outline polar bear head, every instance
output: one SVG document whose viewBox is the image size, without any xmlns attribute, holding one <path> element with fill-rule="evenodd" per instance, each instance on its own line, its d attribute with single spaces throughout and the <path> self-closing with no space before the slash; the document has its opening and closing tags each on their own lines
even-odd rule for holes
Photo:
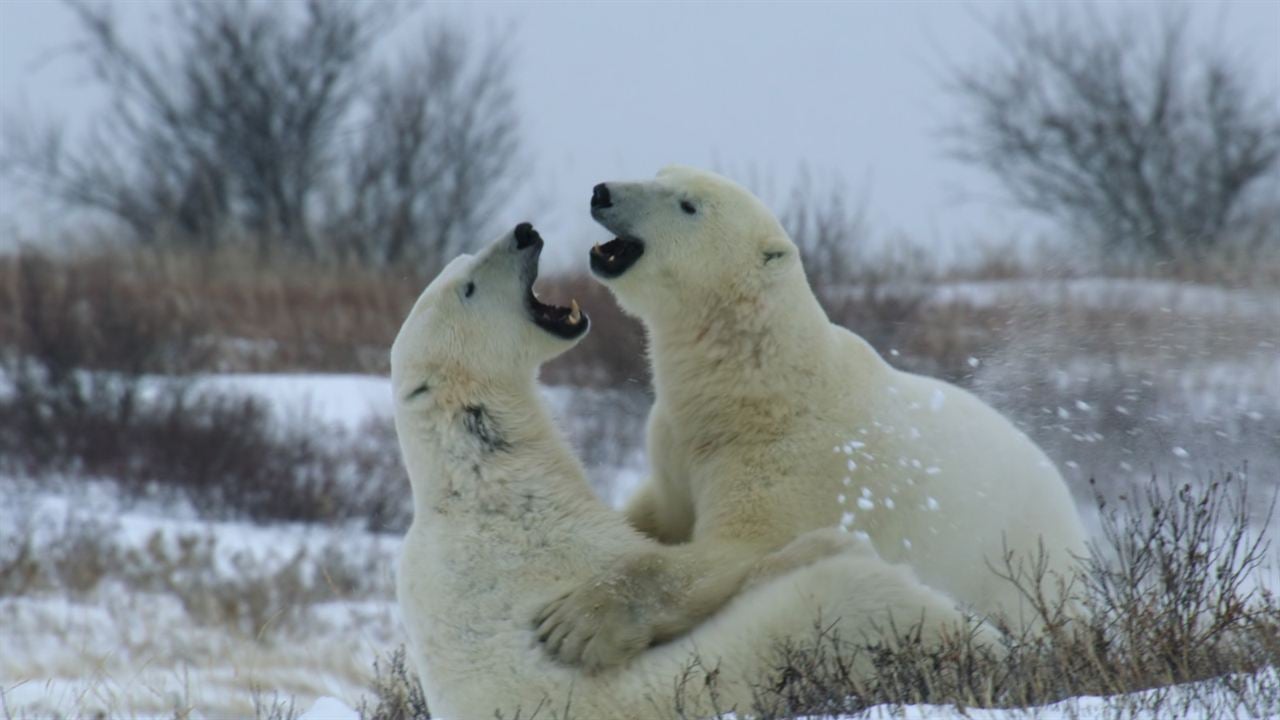
<svg viewBox="0 0 1280 720">
<path fill-rule="evenodd" d="M 576 344 L 588 332 L 589 320 L 572 301 L 570 308 L 544 304 L 533 292 L 543 240 L 528 222 L 519 224 L 476 255 L 462 255 L 451 262 L 423 291 L 405 320 L 391 350 L 391 378 L 397 404 L 413 401 L 422 396 L 460 398 L 477 386 L 494 385 L 510 380 L 526 384 L 535 376 L 539 365 Z"/>
<path fill-rule="evenodd" d="M 591 216 L 617 238 L 592 248 L 589 260 L 593 273 L 612 289 L 625 309 L 643 317 L 666 312 L 682 313 L 698 305 L 734 296 L 757 296 L 771 284 L 803 278 L 797 249 L 772 213 L 747 190 L 717 174 L 681 166 L 668 166 L 654 180 L 637 182 L 606 182 L 595 186 L 591 201 Z"/>
</svg>

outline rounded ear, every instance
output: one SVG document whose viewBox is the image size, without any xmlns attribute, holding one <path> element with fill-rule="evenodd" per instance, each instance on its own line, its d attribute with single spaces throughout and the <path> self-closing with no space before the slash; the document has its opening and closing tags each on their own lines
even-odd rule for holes
<svg viewBox="0 0 1280 720">
<path fill-rule="evenodd" d="M 795 246 L 788 243 L 768 243 L 760 251 L 760 265 L 767 275 L 774 275 L 789 268 L 798 262 L 798 250 Z"/>
</svg>

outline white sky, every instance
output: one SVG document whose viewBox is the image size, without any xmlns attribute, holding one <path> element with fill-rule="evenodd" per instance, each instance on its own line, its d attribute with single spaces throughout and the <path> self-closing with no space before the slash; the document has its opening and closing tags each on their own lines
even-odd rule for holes
<svg viewBox="0 0 1280 720">
<path fill-rule="evenodd" d="M 590 187 L 601 180 L 651 176 L 662 164 L 676 162 L 717 168 L 741 180 L 765 177 L 780 201 L 801 165 L 820 179 L 842 178 L 853 195 L 866 193 L 873 230 L 883 240 L 905 236 L 944 252 L 976 239 L 1024 235 L 1029 221 L 998 201 L 985 177 L 948 159 L 941 133 L 955 106 L 941 88 L 945 66 L 991 50 L 980 20 L 1014 8 L 1012 2 L 917 2 L 737 3 L 485 3 L 433 5 L 397 32 L 395 43 L 412 42 L 421 23 L 434 14 L 447 14 L 479 32 L 496 34 L 513 44 L 515 83 L 531 171 L 522 197 L 514 198 L 506 220 L 530 219 L 544 231 L 558 267 L 584 258 L 579 250 L 602 236 L 586 215 Z M 52 0 L 0 0 L 0 109 L 32 111 L 82 124 L 101 102 L 68 49 L 75 25 L 68 10 Z M 1280 97 L 1280 0 L 1219 1 L 1188 4 L 1195 41 L 1229 48 L 1247 60 L 1273 97 Z M 29 235 L 59 221 L 57 212 L 42 212 L 23 193 L 0 187 L 0 236 Z M 127 37 L 146 44 L 165 3 L 157 0 L 114 0 Z M 1129 1 L 1096 4 L 1103 17 L 1115 17 Z"/>
</svg>

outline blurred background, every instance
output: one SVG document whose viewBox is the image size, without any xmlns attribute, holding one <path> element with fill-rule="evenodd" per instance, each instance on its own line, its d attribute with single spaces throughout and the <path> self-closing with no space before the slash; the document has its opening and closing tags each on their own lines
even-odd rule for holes
<svg viewBox="0 0 1280 720">
<path fill-rule="evenodd" d="M 1093 492 L 1118 498 L 1156 475 L 1190 483 L 1247 478 L 1261 524 L 1280 477 L 1280 6 L 1274 2 L 916 3 L 424 3 L 333 0 L 5 1 L 0 6 L 0 639 L 0 700 L 32 712 L 177 712 L 190 706 L 267 713 L 289 698 L 361 697 L 377 659 L 402 641 L 392 598 L 393 553 L 412 512 L 390 418 L 386 352 L 415 296 L 445 262 L 527 219 L 548 239 L 539 293 L 562 302 L 576 297 L 594 321 L 587 340 L 543 370 L 548 397 L 605 501 L 619 503 L 644 473 L 643 424 L 651 398 L 642 330 L 586 272 L 587 248 L 607 236 L 587 216 L 590 188 L 598 181 L 648 177 L 670 162 L 710 167 L 754 189 L 777 213 L 802 251 L 812 285 L 833 320 L 863 335 L 894 365 L 964 385 L 1008 414 L 1056 460 L 1093 523 Z"/>
</svg>

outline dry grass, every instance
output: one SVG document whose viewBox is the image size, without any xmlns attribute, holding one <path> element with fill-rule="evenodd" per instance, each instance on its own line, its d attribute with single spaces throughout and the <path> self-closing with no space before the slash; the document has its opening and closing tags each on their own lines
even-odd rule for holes
<svg viewBox="0 0 1280 720">
<path fill-rule="evenodd" d="M 392 594 L 387 573 L 370 571 L 391 561 L 383 554 L 362 555 L 334 536 L 321 543 L 301 543 L 284 557 L 275 552 L 270 562 L 243 551 L 219 547 L 219 537 L 210 529 L 152 530 L 139 545 L 128 541 L 115 522 L 84 514 L 69 514 L 51 526 L 34 527 L 26 514 L 6 533 L 0 551 L 0 597 L 35 597 L 52 594 L 71 600 L 85 600 L 104 589 L 118 588 L 130 594 L 156 594 L 178 598 L 186 617 L 197 624 L 224 628 L 243 638 L 265 640 L 281 630 L 303 630 L 311 608 L 319 603 L 370 598 L 385 599 Z"/>
<path fill-rule="evenodd" d="M 291 370 L 385 372 L 387 350 L 404 316 L 425 283 L 406 269 L 380 272 L 355 266 L 254 258 L 228 251 L 213 254 L 103 250 L 57 258 L 32 251 L 0 257 L 0 319 L 0 345 L 21 352 L 47 353 L 49 343 L 64 345 L 76 367 L 154 372 Z"/>
<path fill-rule="evenodd" d="M 429 720 L 431 717 L 421 683 L 407 664 L 405 647 L 402 645 L 374 664 L 374 680 L 372 684 L 372 702 L 363 701 L 358 710 L 364 720 Z"/>
<path fill-rule="evenodd" d="M 427 281 L 415 267 L 400 267 L 377 271 L 353 265 L 252 257 L 227 250 L 214 253 L 100 250 L 56 257 L 28 250 L 0 257 L 0 346 L 20 354 L 56 356 L 60 366 L 155 373 L 261 371 L 356 372 L 386 374 L 388 349 L 406 312 Z M 833 320 L 862 334 L 880 350 L 897 349 L 908 366 L 952 378 L 964 375 L 964 359 L 1002 343 L 1010 323 L 1024 314 L 1009 306 L 979 307 L 962 301 L 938 303 L 932 296 L 936 287 L 959 282 L 1024 280 L 1031 283 L 1082 277 L 1079 267 L 1045 260 L 1047 251 L 1031 256 L 998 245 L 983 251 L 974 263 L 943 269 L 931 267 L 927 258 L 910 255 L 863 263 L 840 274 L 842 281 L 814 288 Z M 548 383 L 599 386 L 648 383 L 648 371 L 641 325 L 623 314 L 603 285 L 586 276 L 546 277 L 539 283 L 543 295 L 564 300 L 576 297 L 593 318 L 592 332 L 579 348 L 550 364 L 543 373 Z M 1156 279 L 1272 290 L 1280 285 L 1280 265 L 1239 258 L 1153 265 L 1111 263 L 1089 277 Z M 1152 309 L 1124 306 L 1068 307 L 1054 319 L 1085 340 L 1103 331 L 1096 344 L 1110 342 L 1113 327 L 1132 341 L 1168 322 Z"/>
</svg>

